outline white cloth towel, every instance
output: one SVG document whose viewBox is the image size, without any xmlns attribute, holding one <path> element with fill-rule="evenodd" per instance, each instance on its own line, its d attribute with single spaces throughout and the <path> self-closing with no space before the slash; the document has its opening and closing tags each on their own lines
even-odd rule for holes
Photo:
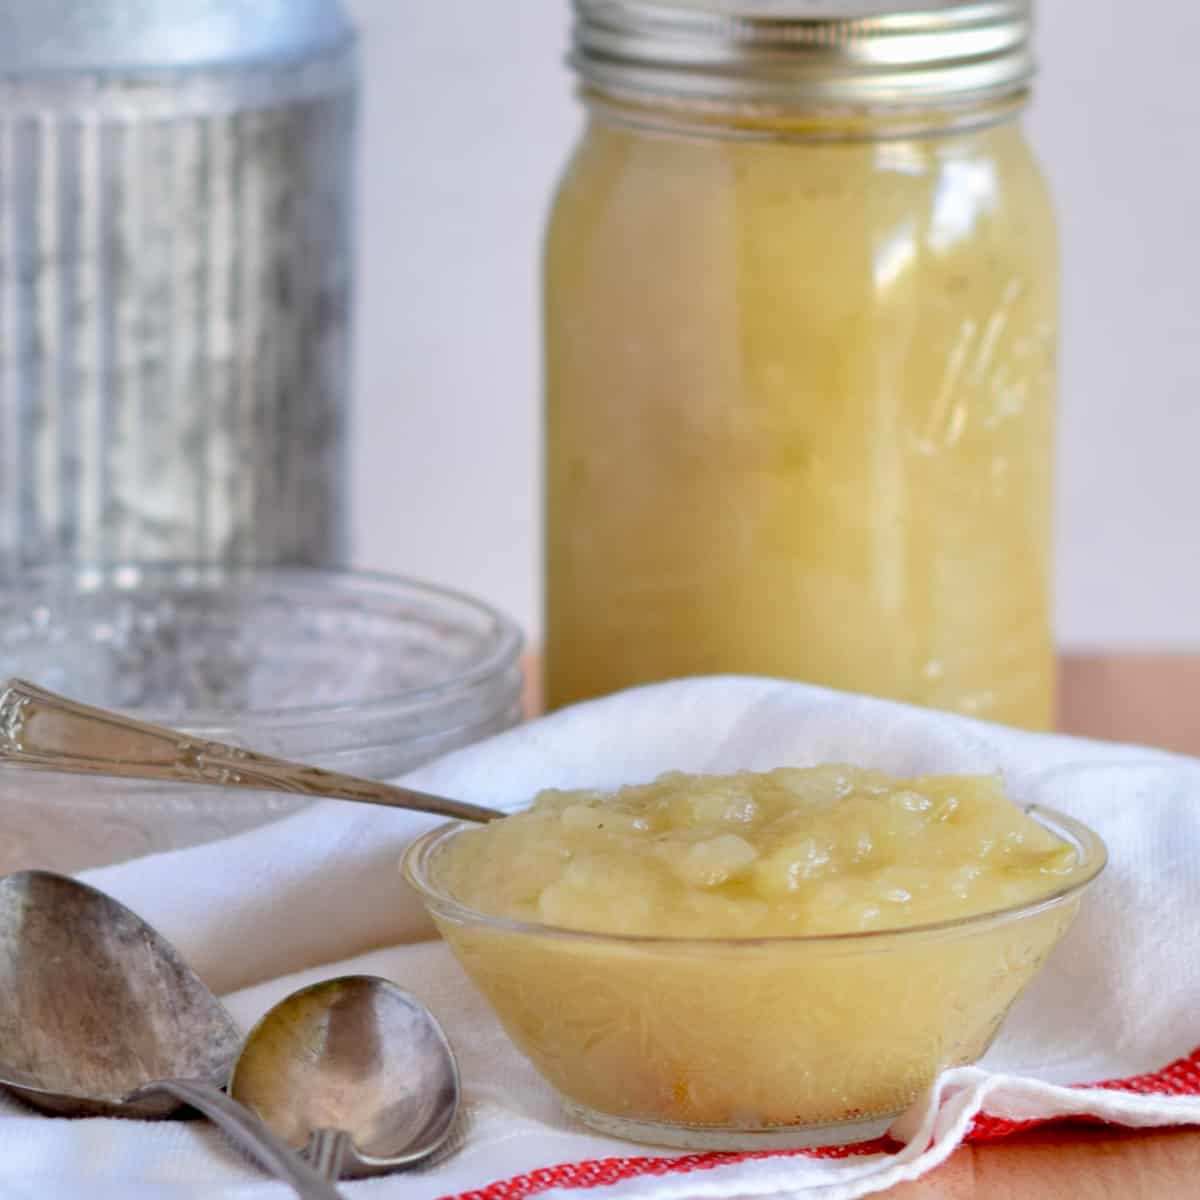
<svg viewBox="0 0 1200 1200">
<path fill-rule="evenodd" d="M 1013 1011 L 1001 1036 L 980 1066 L 948 1072 L 893 1128 L 904 1146 L 835 1158 L 792 1155 L 746 1159 L 686 1158 L 592 1134 L 565 1117 L 549 1089 L 517 1053 L 433 932 L 396 866 L 405 844 L 432 821 L 402 812 L 325 801 L 289 819 L 224 841 L 92 872 L 88 879 L 129 905 L 174 942 L 245 1026 L 289 990 L 348 970 L 382 974 L 411 989 L 438 1013 L 458 1053 L 465 1086 L 465 1116 L 450 1153 L 416 1171 L 342 1186 L 347 1196 L 426 1200 L 486 1189 L 483 1200 L 523 1200 L 524 1196 L 619 1198 L 859 1196 L 923 1174 L 948 1157 L 980 1111 L 1015 1120 L 1084 1112 L 1132 1126 L 1200 1123 L 1200 1078 L 1186 1062 L 1175 1071 L 1177 1096 L 1066 1087 L 1150 1073 L 1194 1053 L 1200 1038 L 1200 762 L 1150 750 L 1028 734 L 919 709 L 763 679 L 710 677 L 638 689 L 551 715 L 449 757 L 410 776 L 413 785 L 481 803 L 517 808 L 541 787 L 618 786 L 674 769 L 715 772 L 842 761 L 908 774 L 1002 770 L 1013 798 L 1047 803 L 1091 824 L 1109 843 L 1110 866 L 1040 978 Z M 278 1199 L 288 1195 L 202 1123 L 48 1119 L 0 1099 L 0 1197 Z"/>
</svg>

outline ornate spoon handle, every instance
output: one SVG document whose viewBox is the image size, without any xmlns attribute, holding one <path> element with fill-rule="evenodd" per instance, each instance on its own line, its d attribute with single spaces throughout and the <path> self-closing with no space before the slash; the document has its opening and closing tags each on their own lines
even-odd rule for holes
<svg viewBox="0 0 1200 1200">
<path fill-rule="evenodd" d="M 206 741 L 179 731 L 132 719 L 110 710 L 84 705 L 19 679 L 11 679 L 0 689 L 0 763 L 53 772 L 280 792 L 403 808 L 458 819 L 485 822 L 505 815 L 498 810 L 275 758 L 220 742 Z"/>
</svg>

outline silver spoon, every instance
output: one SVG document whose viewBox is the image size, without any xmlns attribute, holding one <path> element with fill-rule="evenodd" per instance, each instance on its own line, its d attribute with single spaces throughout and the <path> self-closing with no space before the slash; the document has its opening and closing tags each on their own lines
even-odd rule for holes
<svg viewBox="0 0 1200 1200">
<path fill-rule="evenodd" d="M 253 1114 L 220 1090 L 238 1053 L 240 1034 L 230 1016 L 167 941 L 135 914 L 105 894 L 68 877 L 42 871 L 22 871 L 0 879 L 0 1083 L 35 1107 L 59 1115 L 165 1118 L 186 1104 L 200 1111 L 274 1175 L 290 1184 L 302 1200 L 338 1200 L 339 1192 Z"/>
<path fill-rule="evenodd" d="M 250 1032 L 230 1078 L 229 1093 L 256 1113 L 281 1138 L 304 1151 L 309 1162 L 328 1178 L 358 1178 L 385 1173 L 416 1163 L 437 1151 L 450 1135 L 459 1105 L 460 1087 L 456 1062 L 445 1034 L 428 1009 L 396 984 L 374 976 L 344 976 L 301 989 L 272 1008 Z"/>
<path fill-rule="evenodd" d="M 219 742 L 206 741 L 169 728 L 132 719 L 111 710 L 84 705 L 22 680 L 10 679 L 0 691 L 0 763 L 53 772 L 290 793 L 404 808 L 458 819 L 485 822 L 504 816 L 504 812 L 439 796 L 278 759 Z"/>
</svg>

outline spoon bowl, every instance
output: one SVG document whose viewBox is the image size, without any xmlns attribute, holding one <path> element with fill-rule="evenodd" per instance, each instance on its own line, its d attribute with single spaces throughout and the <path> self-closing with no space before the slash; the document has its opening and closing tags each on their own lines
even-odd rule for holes
<svg viewBox="0 0 1200 1200">
<path fill-rule="evenodd" d="M 233 1019 L 165 938 L 114 898 L 69 877 L 32 869 L 0 878 L 0 1084 L 38 1109 L 61 1116 L 169 1117 L 186 1105 L 203 1112 L 274 1175 L 290 1183 L 303 1200 L 337 1200 L 338 1194 L 329 1182 L 270 1132 L 255 1115 L 222 1092 L 242 1040 Z"/>
<path fill-rule="evenodd" d="M 24 871 L 0 880 L 0 1082 L 37 1108 L 60 1115 L 167 1117 L 181 1107 L 181 1101 L 162 1092 L 126 1099 L 150 1080 L 179 1078 L 224 1083 L 237 1056 L 242 1036 L 230 1016 L 169 943 L 128 909 L 105 894 L 69 878 L 42 871 Z"/>
<path fill-rule="evenodd" d="M 458 1069 L 445 1033 L 427 1008 L 405 990 L 385 979 L 362 975 L 335 978 L 297 991 L 270 1010 L 249 1033 L 230 1080 L 230 1094 L 257 1113 L 275 1133 L 296 1148 L 304 1148 L 328 1175 L 356 1178 L 389 1172 L 424 1159 L 441 1147 L 452 1132 L 461 1090 Z"/>
</svg>

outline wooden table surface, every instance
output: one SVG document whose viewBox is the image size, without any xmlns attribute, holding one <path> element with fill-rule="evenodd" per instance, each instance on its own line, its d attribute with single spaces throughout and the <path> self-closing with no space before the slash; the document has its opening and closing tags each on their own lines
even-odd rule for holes
<svg viewBox="0 0 1200 1200">
<path fill-rule="evenodd" d="M 1108 740 L 1135 742 L 1200 756 L 1200 654 L 1077 654 L 1064 656 L 1061 669 L 1059 726 L 1065 731 Z"/>
<path fill-rule="evenodd" d="M 1060 1125 L 991 1144 L 962 1147 L 945 1165 L 921 1180 L 878 1193 L 889 1200 L 1200 1200 L 1200 1128 L 1139 1132 L 1083 1126 Z M 1083 736 L 1145 744 L 1200 756 L 1200 654 L 1069 654 L 1062 660 L 1059 726 L 1063 731 Z M 529 696 L 530 710 L 537 711 L 536 683 Z"/>
</svg>

